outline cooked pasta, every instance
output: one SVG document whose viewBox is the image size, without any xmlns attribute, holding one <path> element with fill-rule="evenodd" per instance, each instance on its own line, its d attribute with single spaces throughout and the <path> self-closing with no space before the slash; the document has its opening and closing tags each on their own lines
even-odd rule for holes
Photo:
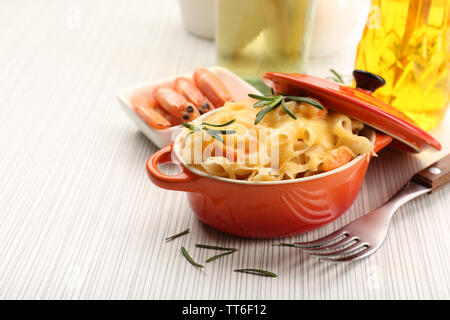
<svg viewBox="0 0 450 320">
<path fill-rule="evenodd" d="M 193 130 L 185 129 L 184 139 L 181 151 L 181 155 L 185 163 L 212 175 L 226 178 L 253 181 L 272 181 L 294 179 L 312 175 L 331 170 L 344 164 L 359 155 L 365 154 L 373 150 L 373 146 L 367 137 L 358 135 L 364 127 L 364 124 L 343 114 L 320 110 L 306 103 L 298 103 L 294 101 L 287 102 L 289 109 L 296 115 L 297 119 L 290 117 L 282 108 L 278 108 L 266 115 L 261 122 L 255 125 L 255 117 L 260 109 L 252 107 L 256 100 L 249 99 L 237 102 L 227 102 L 223 107 L 205 120 L 211 124 L 223 124 L 235 119 L 233 123 L 220 128 L 220 130 L 229 130 L 228 134 L 223 134 L 221 141 L 208 134 L 207 130 Z"/>
</svg>

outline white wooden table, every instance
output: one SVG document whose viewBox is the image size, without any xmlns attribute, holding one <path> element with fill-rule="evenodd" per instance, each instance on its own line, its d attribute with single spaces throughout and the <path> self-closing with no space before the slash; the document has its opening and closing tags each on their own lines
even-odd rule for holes
<svg viewBox="0 0 450 320">
<path fill-rule="evenodd" d="M 375 255 L 358 263 L 341 265 L 320 263 L 295 249 L 272 246 L 278 241 L 241 239 L 216 232 L 198 221 L 187 206 L 184 194 L 159 189 L 151 184 L 145 172 L 145 161 L 157 148 L 138 132 L 119 107 L 115 95 L 120 88 L 189 71 L 198 66 L 212 66 L 215 62 L 214 44 L 184 33 L 176 1 L 136 0 L 132 1 L 44 0 L 2 0 L 0 6 L 0 298 L 210 299 L 353 299 L 450 298 L 450 186 L 406 204 L 395 218 L 386 243 Z M 360 195 L 349 211 L 337 221 L 318 230 L 281 241 L 308 240 L 324 235 L 383 203 L 405 183 L 414 172 L 430 164 L 450 149 L 449 116 L 433 133 L 444 145 L 444 152 L 426 152 L 416 156 L 386 149 L 371 164 Z M 195 242 L 238 247 L 240 252 L 209 264 L 204 270 L 195 269 L 182 256 L 179 249 L 183 244 L 198 261 L 204 262 L 211 252 L 194 248 Z M 310 73 L 322 75 L 332 66 L 347 73 L 351 71 L 351 57 L 342 54 L 325 61 L 311 61 Z M 237 267 L 258 267 L 278 273 L 278 278 L 264 278 L 232 272 Z M 164 238 L 188 227 L 192 229 L 189 235 L 166 244 Z"/>
</svg>

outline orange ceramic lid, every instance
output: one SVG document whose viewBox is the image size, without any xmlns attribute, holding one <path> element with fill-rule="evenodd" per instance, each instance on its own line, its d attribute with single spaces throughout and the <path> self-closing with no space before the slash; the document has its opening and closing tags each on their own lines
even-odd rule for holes
<svg viewBox="0 0 450 320">
<path fill-rule="evenodd" d="M 322 102 L 326 107 L 345 114 L 393 137 L 394 138 L 393 145 L 404 150 L 418 152 L 429 146 L 439 150 L 441 149 L 441 144 L 429 134 L 413 123 L 415 122 L 401 112 L 391 106 L 376 98 L 372 94 L 376 89 L 385 83 L 382 78 L 370 73 L 355 69 L 354 74 L 358 88 L 354 88 L 321 78 L 300 74 L 292 74 L 273 72 L 264 73 L 263 81 L 273 89 L 275 93 L 307 96 L 315 98 Z"/>
</svg>

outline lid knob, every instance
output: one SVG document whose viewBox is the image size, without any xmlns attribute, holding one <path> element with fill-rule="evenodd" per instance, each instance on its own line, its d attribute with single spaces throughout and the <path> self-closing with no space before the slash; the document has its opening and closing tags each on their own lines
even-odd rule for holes
<svg viewBox="0 0 450 320">
<path fill-rule="evenodd" d="M 381 77 L 377 75 L 363 70 L 356 69 L 353 71 L 353 75 L 356 81 L 356 88 L 368 90 L 368 91 L 373 92 L 384 85 L 385 85 L 386 81 Z"/>
</svg>

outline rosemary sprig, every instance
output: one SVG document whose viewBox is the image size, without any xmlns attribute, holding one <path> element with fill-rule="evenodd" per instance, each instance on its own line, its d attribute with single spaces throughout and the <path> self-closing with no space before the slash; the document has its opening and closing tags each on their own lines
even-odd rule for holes
<svg viewBox="0 0 450 320">
<path fill-rule="evenodd" d="M 299 102 L 304 102 L 309 104 L 321 110 L 324 110 L 324 108 L 320 102 L 311 98 L 294 96 L 285 96 L 286 99 L 293 100 Z"/>
<path fill-rule="evenodd" d="M 231 124 L 235 122 L 235 119 L 233 119 L 225 123 L 221 124 L 213 124 L 206 122 L 202 122 L 202 125 L 206 125 L 214 127 L 223 127 Z"/>
<path fill-rule="evenodd" d="M 248 96 L 252 98 L 257 100 L 268 101 L 272 101 L 272 100 L 271 96 L 265 96 L 253 94 L 248 94 Z"/>
<path fill-rule="evenodd" d="M 203 268 L 204 266 L 199 264 L 195 262 L 184 247 L 181 247 L 181 250 L 183 255 L 193 266 Z"/>
<path fill-rule="evenodd" d="M 313 99 L 305 97 L 294 96 L 282 95 L 278 95 L 264 96 L 253 94 L 248 94 L 248 96 L 259 101 L 252 105 L 256 108 L 264 108 L 257 113 L 255 120 L 255 125 L 257 124 L 270 112 L 281 106 L 288 115 L 295 120 L 297 119 L 294 113 L 290 110 L 286 104 L 286 101 L 290 101 L 303 102 L 307 103 L 319 109 L 324 110 L 324 108 L 321 103 Z"/>
<path fill-rule="evenodd" d="M 238 251 L 236 248 L 235 250 L 231 250 L 217 255 L 211 257 L 206 260 L 207 263 L 215 260 L 225 256 L 228 255 L 232 254 L 237 251 Z"/>
<path fill-rule="evenodd" d="M 272 96 L 274 97 L 273 101 L 266 106 L 260 111 L 258 113 L 256 116 L 255 121 L 255 125 L 259 123 L 264 117 L 266 115 L 270 112 L 274 110 L 279 107 L 280 104 L 283 99 L 281 96 Z"/>
<path fill-rule="evenodd" d="M 182 125 L 186 128 L 190 130 L 188 136 L 193 133 L 200 130 L 203 130 L 212 137 L 217 140 L 223 143 L 223 139 L 221 135 L 232 134 L 236 133 L 236 131 L 234 130 L 226 130 L 212 129 L 208 127 L 223 127 L 231 124 L 235 122 L 235 119 L 234 119 L 222 124 L 212 124 L 207 122 L 203 122 L 199 125 L 195 125 L 190 123 L 182 123 Z"/>
<path fill-rule="evenodd" d="M 329 69 L 329 70 L 334 76 L 328 78 L 336 82 L 344 84 L 345 83 L 342 77 L 338 72 L 333 69 Z"/>
<path fill-rule="evenodd" d="M 258 275 L 268 277 L 277 277 L 277 274 L 273 273 L 269 271 L 258 269 L 249 268 L 247 269 L 236 269 L 233 271 L 238 272 L 251 274 Z"/>
<path fill-rule="evenodd" d="M 181 236 L 188 234 L 190 231 L 189 227 L 188 229 L 185 230 L 179 233 L 169 237 L 165 238 L 166 241 L 170 241 Z"/>
<path fill-rule="evenodd" d="M 283 108 L 288 115 L 292 118 L 296 120 L 297 118 L 290 110 L 287 106 L 284 99 L 282 99 L 281 103 Z"/>
</svg>

